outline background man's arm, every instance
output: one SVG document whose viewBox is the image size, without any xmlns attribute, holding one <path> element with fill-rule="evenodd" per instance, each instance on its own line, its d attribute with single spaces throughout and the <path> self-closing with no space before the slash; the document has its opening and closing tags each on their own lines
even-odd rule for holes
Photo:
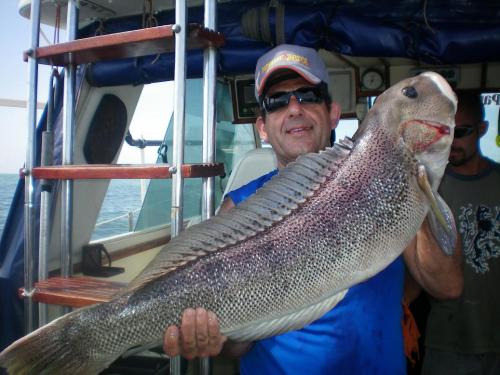
<svg viewBox="0 0 500 375">
<path fill-rule="evenodd" d="M 462 251 L 460 238 L 458 238 L 454 254 L 450 256 L 445 255 L 439 247 L 430 229 L 427 219 L 426 219 L 415 237 L 404 251 L 404 257 L 407 267 L 415 281 L 432 296 L 439 299 L 450 299 L 459 297 L 463 288 L 462 257 Z"/>
</svg>

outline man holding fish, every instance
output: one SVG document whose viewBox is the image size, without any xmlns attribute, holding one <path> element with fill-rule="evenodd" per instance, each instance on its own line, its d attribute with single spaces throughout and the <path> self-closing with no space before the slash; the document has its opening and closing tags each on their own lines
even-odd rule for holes
<svg viewBox="0 0 500 375">
<path fill-rule="evenodd" d="M 441 231 L 431 232 L 430 221 L 426 218 L 417 234 L 399 257 L 383 270 L 367 280 L 349 288 L 334 308 L 304 328 L 253 342 L 233 342 L 220 333 L 217 315 L 195 306 L 184 311 L 180 327 L 172 325 L 165 331 L 164 348 L 168 356 L 181 355 L 189 359 L 216 355 L 222 352 L 240 358 L 241 374 L 310 373 L 394 374 L 406 372 L 401 326 L 402 310 L 401 305 L 405 272 L 409 272 L 418 283 L 437 299 L 457 298 L 462 290 L 461 253 L 453 236 L 442 241 L 434 239 L 449 236 Z M 261 114 L 256 123 L 261 138 L 271 144 L 278 160 L 278 169 L 228 194 L 221 208 L 222 213 L 244 201 L 282 169 L 301 155 L 322 150 L 330 145 L 330 134 L 337 126 L 340 115 L 339 105 L 331 100 L 328 91 L 328 75 L 323 62 L 315 50 L 292 45 L 280 45 L 262 56 L 256 64 L 256 96 L 261 106 Z M 425 93 L 426 87 L 406 86 L 399 93 L 408 101 L 418 101 Z M 442 86 L 443 95 L 448 97 L 448 102 L 456 102 L 454 95 L 441 77 L 430 76 L 431 85 Z M 414 132 L 409 121 L 401 131 L 405 135 Z M 450 222 L 438 215 L 432 225 L 440 226 L 443 220 L 451 226 Z M 439 246 L 454 250 L 453 255 L 445 255 Z M 425 177 L 419 176 L 419 184 L 429 186 Z M 425 148 L 419 143 L 414 145 L 416 149 Z M 435 164 L 444 163 L 441 157 Z M 438 209 L 443 206 L 438 198 Z M 407 108 L 402 104 L 401 112 Z M 387 126 L 380 122 L 379 127 Z M 431 176 L 434 171 L 427 170 Z"/>
<path fill-rule="evenodd" d="M 5 367 L 10 374 L 59 374 L 82 375 L 98 374 L 121 355 L 158 346 L 163 341 L 168 355 L 182 354 L 187 358 L 215 355 L 223 349 L 241 358 L 241 373 L 396 374 L 405 372 L 401 326 L 401 304 L 405 266 L 420 285 L 437 298 L 456 298 L 462 290 L 461 260 L 452 213 L 436 190 L 445 170 L 453 135 L 457 98 L 446 81 L 436 73 L 428 72 L 400 81 L 380 95 L 353 137 L 329 147 L 330 133 L 337 125 L 340 110 L 328 97 L 326 69 L 315 50 L 283 44 L 262 57 L 257 64 L 256 93 L 263 110 L 257 126 L 263 138 L 272 144 L 277 154 L 279 173 L 272 172 L 229 194 L 221 213 L 187 229 L 167 243 L 138 277 L 109 301 L 73 311 L 21 338 L 0 353 L 0 367 Z"/>
</svg>

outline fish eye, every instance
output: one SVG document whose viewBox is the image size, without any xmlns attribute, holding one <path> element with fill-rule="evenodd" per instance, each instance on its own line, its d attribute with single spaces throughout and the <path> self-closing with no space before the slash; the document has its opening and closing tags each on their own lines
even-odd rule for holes
<svg viewBox="0 0 500 375">
<path fill-rule="evenodd" d="M 418 93 L 416 89 L 412 86 L 407 86 L 402 89 L 402 94 L 409 98 L 413 99 L 418 97 Z"/>
</svg>

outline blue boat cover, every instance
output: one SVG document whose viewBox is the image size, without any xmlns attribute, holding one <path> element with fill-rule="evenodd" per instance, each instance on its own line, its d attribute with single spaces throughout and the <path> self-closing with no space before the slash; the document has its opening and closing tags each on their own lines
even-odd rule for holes
<svg viewBox="0 0 500 375">
<path fill-rule="evenodd" d="M 500 61 L 500 2 L 492 0 L 451 0 L 428 2 L 417 0 L 391 0 L 380 2 L 362 0 L 298 1 L 280 1 L 284 8 L 284 40 L 289 43 L 324 49 L 349 56 L 410 58 L 423 63 L 443 65 Z M 218 29 L 225 37 L 225 46 L 220 49 L 219 64 L 219 75 L 253 74 L 256 60 L 276 43 L 276 11 L 265 1 L 235 1 L 218 5 Z M 99 86 L 148 83 L 173 79 L 174 69 L 174 53 L 167 53 L 161 55 L 92 64 L 88 77 L 92 84 Z M 271 36 L 268 41 L 258 40 L 247 35 L 261 35 L 255 31 L 250 34 L 242 25 L 242 18 L 260 7 L 267 9 L 266 19 L 255 18 L 253 23 L 256 30 L 269 29 Z M 137 16 L 110 20 L 104 23 L 105 33 L 111 33 L 141 28 L 142 17 Z M 187 74 L 190 78 L 202 77 L 203 56 L 200 50 L 188 51 Z M 188 22 L 203 24 L 203 7 L 188 8 Z M 160 25 L 176 23 L 174 11 L 167 11 L 155 15 Z M 95 23 L 80 31 L 80 37 L 93 36 L 99 24 Z"/>
</svg>

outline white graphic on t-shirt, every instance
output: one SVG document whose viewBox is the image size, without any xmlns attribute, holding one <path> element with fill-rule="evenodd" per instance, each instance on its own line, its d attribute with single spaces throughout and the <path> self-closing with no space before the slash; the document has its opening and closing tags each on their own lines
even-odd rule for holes
<svg viewBox="0 0 500 375">
<path fill-rule="evenodd" d="M 488 263 L 488 259 L 500 256 L 500 207 L 490 207 L 481 204 L 475 207 L 468 203 L 467 207 L 460 207 L 459 222 L 459 230 L 462 236 L 463 244 L 464 257 L 467 263 L 471 265 L 476 272 L 484 274 L 489 270 Z"/>
</svg>

